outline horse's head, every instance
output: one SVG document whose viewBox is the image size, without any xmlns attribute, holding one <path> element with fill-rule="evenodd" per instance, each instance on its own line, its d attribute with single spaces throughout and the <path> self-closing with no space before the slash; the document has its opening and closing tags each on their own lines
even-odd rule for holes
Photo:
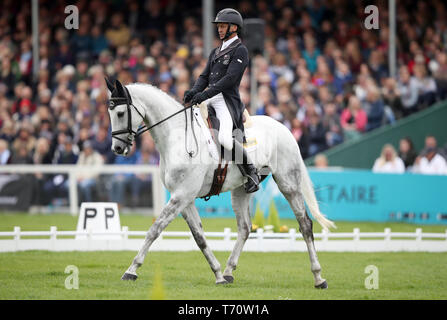
<svg viewBox="0 0 447 320">
<path fill-rule="evenodd" d="M 105 80 L 108 88 L 111 93 L 111 96 L 108 110 L 110 118 L 112 133 L 112 151 L 117 154 L 126 156 L 129 152 L 133 143 L 133 141 L 138 132 L 138 128 L 144 119 L 144 116 L 132 102 L 131 96 L 127 88 L 122 85 L 117 79 L 113 86 L 107 78 Z"/>
</svg>

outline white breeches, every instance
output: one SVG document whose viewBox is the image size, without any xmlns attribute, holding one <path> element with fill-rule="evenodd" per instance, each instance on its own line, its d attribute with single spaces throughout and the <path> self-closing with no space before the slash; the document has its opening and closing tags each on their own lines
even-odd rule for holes
<svg viewBox="0 0 447 320">
<path fill-rule="evenodd" d="M 220 126 L 219 130 L 218 139 L 219 143 L 227 150 L 232 150 L 233 146 L 233 139 L 232 135 L 233 123 L 231 115 L 229 111 L 222 93 L 221 92 L 208 100 L 208 101 L 212 106 L 216 112 L 216 115 L 220 122 Z"/>
</svg>

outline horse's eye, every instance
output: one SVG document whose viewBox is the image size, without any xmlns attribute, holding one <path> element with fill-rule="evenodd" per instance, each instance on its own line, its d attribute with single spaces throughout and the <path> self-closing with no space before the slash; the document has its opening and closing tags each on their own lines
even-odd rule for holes
<svg viewBox="0 0 447 320">
<path fill-rule="evenodd" d="M 117 115 L 120 119 L 121 118 L 124 116 L 124 112 L 118 112 Z"/>
</svg>

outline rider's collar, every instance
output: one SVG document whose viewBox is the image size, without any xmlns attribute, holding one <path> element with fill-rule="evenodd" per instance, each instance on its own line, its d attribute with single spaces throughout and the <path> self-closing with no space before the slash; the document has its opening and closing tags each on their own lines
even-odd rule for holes
<svg viewBox="0 0 447 320">
<path fill-rule="evenodd" d="M 221 51 L 225 49 L 232 43 L 238 39 L 239 39 L 237 35 L 232 38 L 225 41 L 224 40 L 221 46 L 221 50 L 220 48 Z"/>
</svg>

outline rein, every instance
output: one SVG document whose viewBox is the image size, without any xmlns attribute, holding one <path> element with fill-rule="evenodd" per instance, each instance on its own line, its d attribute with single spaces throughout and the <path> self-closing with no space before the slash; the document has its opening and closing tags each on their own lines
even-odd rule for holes
<svg viewBox="0 0 447 320">
<path fill-rule="evenodd" d="M 125 91 L 126 97 L 114 97 L 110 98 L 110 109 L 113 110 L 117 105 L 126 104 L 128 115 L 128 120 L 127 129 L 117 130 L 111 133 L 112 137 L 123 142 L 124 143 L 129 146 L 132 146 L 133 140 L 140 135 L 145 132 L 168 120 L 181 112 L 185 112 L 185 149 L 190 157 L 195 157 L 198 152 L 195 155 L 193 151 L 188 151 L 187 146 L 187 136 L 188 124 L 186 112 L 187 109 L 190 109 L 191 113 L 190 114 L 191 127 L 196 146 L 197 152 L 198 150 L 198 144 L 194 129 L 193 122 L 193 113 L 192 109 L 193 105 L 191 104 L 187 106 L 156 123 L 148 127 L 144 125 L 138 128 L 136 132 L 132 129 L 131 106 L 135 109 L 142 119 L 144 120 L 144 116 L 140 112 L 136 106 L 132 102 L 132 100 L 127 88 L 125 86 Z M 126 141 L 125 140 L 117 136 L 125 133 L 129 134 Z"/>
</svg>

